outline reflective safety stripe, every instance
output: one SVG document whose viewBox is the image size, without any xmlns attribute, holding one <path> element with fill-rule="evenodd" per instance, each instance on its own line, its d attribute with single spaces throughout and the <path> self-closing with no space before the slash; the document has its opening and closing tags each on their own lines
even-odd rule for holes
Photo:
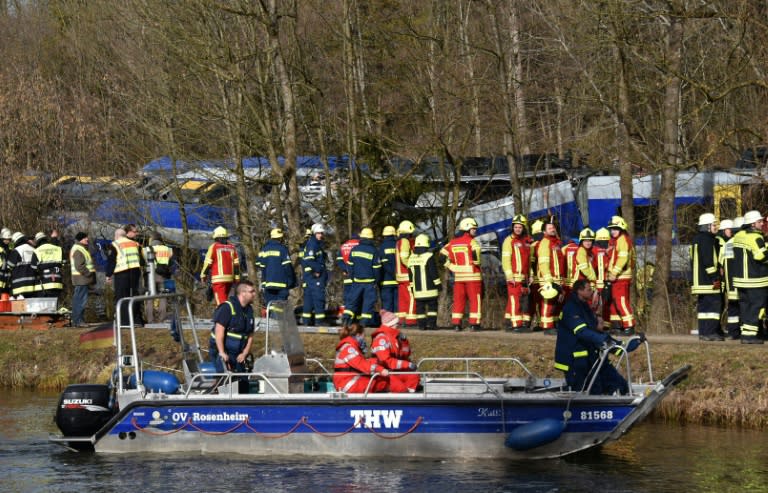
<svg viewBox="0 0 768 493">
<path fill-rule="evenodd" d="M 226 337 L 230 337 L 234 339 L 241 340 L 248 336 L 236 333 L 228 333 L 230 332 L 226 333 Z M 211 335 L 211 339 L 215 341 L 215 335 L 213 332 Z"/>
<path fill-rule="evenodd" d="M 567 365 L 555 362 L 554 367 L 555 368 L 559 370 L 566 371 L 566 373 L 569 369 L 569 366 Z"/>
<path fill-rule="evenodd" d="M 573 328 L 573 333 L 575 334 L 584 328 L 588 327 L 586 323 L 582 323 Z"/>
<path fill-rule="evenodd" d="M 720 313 L 712 312 L 699 312 L 697 315 L 697 319 L 700 320 L 720 320 Z"/>
<path fill-rule="evenodd" d="M 573 353 L 573 356 L 576 358 L 580 358 L 589 356 L 588 355 L 588 351 L 586 350 L 582 350 L 584 351 L 577 351 Z"/>
</svg>

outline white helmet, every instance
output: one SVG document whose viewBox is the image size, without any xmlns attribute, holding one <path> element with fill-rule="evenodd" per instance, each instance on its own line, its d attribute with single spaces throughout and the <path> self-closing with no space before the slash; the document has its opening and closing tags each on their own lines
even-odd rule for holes
<svg viewBox="0 0 768 493">
<path fill-rule="evenodd" d="M 746 225 L 753 224 L 758 221 L 763 219 L 763 215 L 758 211 L 757 210 L 753 210 L 748 212 L 744 215 L 744 224 Z"/>
<path fill-rule="evenodd" d="M 734 225 L 732 220 L 728 219 L 724 219 L 720 222 L 719 229 L 721 231 L 728 229 L 733 229 Z"/>
<path fill-rule="evenodd" d="M 0 231 L 0 239 L 7 240 L 5 239 L 10 240 L 12 237 L 12 232 L 9 228 L 3 227 Z"/>
<path fill-rule="evenodd" d="M 325 233 L 325 229 L 323 225 L 320 223 L 316 223 L 312 225 L 311 230 L 312 234 L 323 233 Z"/>
<path fill-rule="evenodd" d="M 710 225 L 716 222 L 716 218 L 714 214 L 710 213 L 704 213 L 699 216 L 698 225 L 701 226 L 706 225 Z"/>
<path fill-rule="evenodd" d="M 24 234 L 20 232 L 14 232 L 11 238 L 12 242 L 16 243 L 17 242 L 22 238 L 24 237 Z"/>
<path fill-rule="evenodd" d="M 737 216 L 739 217 L 734 218 L 733 223 L 733 227 L 736 228 L 740 228 L 742 227 L 744 223 L 744 218 L 741 216 Z"/>
</svg>

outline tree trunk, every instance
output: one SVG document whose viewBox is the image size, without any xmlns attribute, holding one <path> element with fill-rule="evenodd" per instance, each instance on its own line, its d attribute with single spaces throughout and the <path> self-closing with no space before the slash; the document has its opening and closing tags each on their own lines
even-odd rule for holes
<svg viewBox="0 0 768 493">
<path fill-rule="evenodd" d="M 669 297 L 669 284 L 671 265 L 671 253 L 673 225 L 676 171 L 680 163 L 679 124 L 681 93 L 681 82 L 679 78 L 682 56 L 683 21 L 679 18 L 670 17 L 667 29 L 667 51 L 668 67 L 665 72 L 666 78 L 664 104 L 664 154 L 665 166 L 661 173 L 661 188 L 659 197 L 656 257 L 656 268 L 654 274 L 654 290 L 649 319 L 653 321 L 654 327 L 661 332 L 675 332 L 672 322 L 671 303 Z"/>
</svg>

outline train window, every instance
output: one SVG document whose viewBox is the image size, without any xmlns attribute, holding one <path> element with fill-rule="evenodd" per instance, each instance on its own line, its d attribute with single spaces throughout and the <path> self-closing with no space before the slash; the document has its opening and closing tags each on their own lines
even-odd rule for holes
<svg viewBox="0 0 768 493">
<path fill-rule="evenodd" d="M 658 206 L 654 204 L 649 205 L 634 205 L 635 225 L 635 234 L 637 238 L 647 238 L 649 239 L 657 237 L 658 223 Z M 619 214 L 621 215 L 621 210 L 619 210 Z"/>
</svg>

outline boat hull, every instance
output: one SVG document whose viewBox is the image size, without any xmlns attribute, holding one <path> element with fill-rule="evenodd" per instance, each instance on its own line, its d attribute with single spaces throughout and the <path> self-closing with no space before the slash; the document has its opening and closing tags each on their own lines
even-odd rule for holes
<svg viewBox="0 0 768 493">
<path fill-rule="evenodd" d="M 332 399 L 324 396 L 314 399 L 224 399 L 216 402 L 173 400 L 135 402 L 113 419 L 94 439 L 96 452 L 220 452 L 262 455 L 318 454 L 332 456 L 390 456 L 488 458 L 537 458 L 561 456 L 602 443 L 636 411 L 642 399 L 581 396 L 577 399 L 547 395 L 537 397 L 502 399 L 495 398 L 463 400 L 418 397 L 410 398 L 358 398 Z M 505 446 L 505 438 L 517 427 L 543 419 L 563 421 L 565 412 L 571 412 L 563 432 L 555 441 L 532 450 L 517 451 Z"/>
</svg>

